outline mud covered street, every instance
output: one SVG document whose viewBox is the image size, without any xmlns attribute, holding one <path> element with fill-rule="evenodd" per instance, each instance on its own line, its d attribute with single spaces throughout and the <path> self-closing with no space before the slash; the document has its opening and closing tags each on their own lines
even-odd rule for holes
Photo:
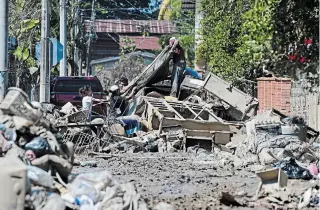
<svg viewBox="0 0 320 210">
<path fill-rule="evenodd" d="M 222 192 L 227 192 L 234 195 L 253 197 L 258 187 L 259 179 L 253 171 L 254 167 L 248 168 L 236 168 L 224 158 L 219 161 L 215 158 L 214 154 L 206 156 L 182 153 L 168 153 L 164 154 L 158 153 L 143 153 L 139 154 L 120 154 L 113 157 L 106 155 L 107 158 L 98 158 L 94 159 L 97 163 L 97 167 L 75 167 L 73 172 L 74 174 L 104 170 L 109 170 L 120 183 L 133 182 L 139 192 L 147 202 L 150 208 L 161 201 L 172 204 L 175 209 L 270 209 L 259 205 L 258 202 L 255 206 L 247 207 L 241 207 L 229 206 L 221 204 L 220 200 Z M 298 187 L 302 194 L 310 185 L 310 181 L 303 182 L 295 180 L 289 180 L 288 185 L 296 190 Z M 94 160 L 91 158 L 85 157 L 81 157 L 80 160 Z"/>
</svg>

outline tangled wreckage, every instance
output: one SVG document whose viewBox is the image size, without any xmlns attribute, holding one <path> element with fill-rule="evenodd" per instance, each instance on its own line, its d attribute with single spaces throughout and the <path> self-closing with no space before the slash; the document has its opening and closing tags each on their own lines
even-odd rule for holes
<svg viewBox="0 0 320 210">
<path fill-rule="evenodd" d="M 75 155 L 100 156 L 124 152 L 185 152 L 193 148 L 201 148 L 213 153 L 226 152 L 236 158 L 235 165 L 243 167 L 254 164 L 272 167 L 270 169 L 256 173 L 261 179 L 261 185 L 259 189 L 272 183 L 279 188 L 285 187 L 287 178 L 313 179 L 318 173 L 305 168 L 311 164 L 316 165 L 317 172 L 319 168 L 319 154 L 316 148 L 319 132 L 307 126 L 300 117 L 287 117 L 276 109 L 257 115 L 258 100 L 248 95 L 211 73 L 203 80 L 186 77 L 182 83 L 178 100 L 173 100 L 165 96 L 171 88 L 162 81 L 166 80 L 169 67 L 169 48 L 165 48 L 149 66 L 129 84 L 130 87 L 124 95 L 136 88 L 136 93 L 127 108 L 125 116 L 114 118 L 106 116 L 88 122 L 84 113 L 69 103 L 60 108 L 50 104 L 34 102 L 29 103 L 26 93 L 17 88 L 11 88 L 0 107 L 1 112 L 0 125 L 1 156 L 0 160 L 2 184 L 0 200 L 2 209 L 40 209 L 102 209 L 149 209 L 131 183 L 120 184 L 107 172 L 82 174 L 70 181 L 70 176 L 75 160 Z M 318 196 L 319 204 L 319 193 L 309 195 L 309 203 L 299 203 L 300 207 L 309 205 L 311 197 Z"/>
</svg>

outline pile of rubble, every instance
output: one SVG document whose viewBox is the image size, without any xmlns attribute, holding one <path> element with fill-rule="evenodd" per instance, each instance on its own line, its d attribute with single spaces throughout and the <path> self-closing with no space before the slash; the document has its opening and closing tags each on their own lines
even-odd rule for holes
<svg viewBox="0 0 320 210">
<path fill-rule="evenodd" d="M 26 209 L 47 210 L 80 209 L 93 210 L 98 209 L 102 210 L 111 209 L 148 209 L 146 203 L 140 196 L 132 183 L 120 184 L 112 176 L 108 171 L 80 174 L 72 180 L 70 177 L 74 162 L 74 143 L 63 138 L 64 129 L 58 127 L 51 122 L 66 122 L 63 118 L 68 115 L 62 113 L 52 105 L 35 103 L 29 103 L 26 94 L 21 90 L 17 88 L 10 88 L 8 93 L 4 100 L 0 106 L 1 114 L 0 121 L 0 150 L 1 154 L 0 161 L 1 170 L 0 175 L 2 181 L 2 185 L 0 191 L 0 197 L 1 209 Z"/>
<path fill-rule="evenodd" d="M 0 173 L 4 182 L 0 203 L 8 209 L 15 205 L 19 209 L 84 209 L 88 210 L 101 209 L 147 209 L 147 205 L 137 192 L 132 184 L 120 184 L 107 172 L 81 174 L 71 181 L 69 176 L 75 163 L 75 155 L 101 155 L 128 152 L 191 152 L 196 148 L 215 154 L 221 153 L 229 155 L 235 167 L 244 167 L 260 164 L 264 170 L 255 170 L 261 179 L 261 184 L 253 201 L 255 202 L 275 194 L 287 187 L 287 178 L 308 180 L 319 178 L 319 144 L 317 144 L 319 133 L 305 124 L 301 118 L 286 116 L 274 109 L 257 116 L 258 100 L 244 93 L 211 73 L 203 80 L 186 77 L 181 86 L 178 101 L 166 96 L 166 87 L 155 85 L 166 78 L 163 72 L 167 72 L 166 64 L 169 59 L 167 47 L 147 69 L 130 83 L 127 94 L 135 87 L 137 91 L 127 108 L 126 115 L 121 117 L 101 116 L 89 122 L 85 114 L 69 103 L 60 109 L 51 104 L 29 103 L 26 94 L 19 89 L 12 87 L 1 105 L 0 132 L 1 153 L 0 164 L 5 167 Z M 296 203 L 301 207 L 319 203 L 319 188 L 312 188 L 306 192 L 304 200 Z M 231 195 L 226 194 L 222 197 L 225 203 L 240 204 Z M 281 206 L 287 203 L 287 198 L 276 196 L 271 200 Z M 161 204 L 154 209 L 173 209 L 165 204 Z M 251 205 L 250 200 L 240 205 Z"/>
<path fill-rule="evenodd" d="M 258 100 L 242 92 L 213 74 L 209 74 L 205 80 L 200 80 L 187 77 L 182 84 L 178 101 L 157 92 L 154 85 L 150 90 L 148 81 L 145 77 L 141 83 L 137 78 L 136 84 L 145 84 L 138 91 L 129 105 L 125 116 L 114 118 L 107 116 L 87 122 L 84 114 L 69 103 L 60 110 L 53 108 L 45 108 L 48 121 L 53 122 L 62 134 L 63 141 L 74 144 L 75 155 L 92 155 L 96 156 L 111 155 L 115 153 L 134 152 L 192 152 L 199 149 L 215 154 L 221 153 L 232 161 L 234 166 L 243 168 L 254 165 L 261 165 L 260 170 L 254 170 L 260 178 L 263 186 L 270 182 L 275 183 L 277 190 L 272 190 L 272 195 L 277 195 L 278 191 L 287 187 L 287 179 L 300 179 L 309 180 L 319 178 L 319 153 L 317 147 L 319 132 L 311 128 L 299 117 L 289 117 L 274 109 L 261 114 L 257 115 Z M 266 197 L 265 192 L 260 189 L 257 193 L 257 197 L 253 201 L 257 202 Z M 308 204 L 296 203 L 291 205 L 310 205 Z M 316 200 L 319 194 L 312 195 Z M 245 205 L 253 205 L 251 201 Z"/>
<path fill-rule="evenodd" d="M 274 183 L 277 189 L 272 191 L 273 195 L 287 187 L 287 179 L 302 179 L 306 180 L 319 179 L 319 150 L 317 144 L 319 132 L 306 125 L 301 117 L 289 117 L 276 110 L 272 109 L 257 116 L 258 100 L 244 93 L 213 74 L 209 74 L 205 80 L 200 80 L 187 77 L 182 83 L 179 100 L 174 100 L 156 91 L 157 87 L 153 86 L 148 87 L 148 80 L 144 78 L 145 86 L 140 88 L 136 96 L 129 105 L 127 116 L 119 117 L 115 123 L 108 124 L 102 130 L 109 135 L 103 135 L 102 140 L 113 143 L 102 147 L 99 154 L 104 153 L 117 153 L 121 150 L 135 152 L 147 151 L 154 152 L 163 152 L 192 151 L 193 147 L 201 148 L 213 153 L 220 153 L 225 152 L 229 153 L 235 167 L 245 167 L 260 164 L 260 170 L 255 170 L 260 178 L 263 186 Z M 312 203 L 318 205 L 320 195 L 317 187 L 312 189 L 313 194 L 309 198 L 309 203 L 305 204 L 301 201 L 292 204 L 298 206 L 306 206 L 310 204 L 312 199 L 317 200 Z M 261 199 L 262 190 L 258 190 L 254 203 Z M 277 198 L 278 205 L 283 205 L 287 202 Z M 135 82 L 139 85 L 139 77 Z"/>
</svg>

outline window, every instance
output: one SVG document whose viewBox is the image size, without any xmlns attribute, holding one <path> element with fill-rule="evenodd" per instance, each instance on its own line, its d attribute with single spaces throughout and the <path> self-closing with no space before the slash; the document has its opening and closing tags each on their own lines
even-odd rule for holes
<svg viewBox="0 0 320 210">
<path fill-rule="evenodd" d="M 98 92 L 102 91 L 102 88 L 99 82 L 95 80 L 59 80 L 61 81 L 57 81 L 56 86 L 55 84 L 54 92 L 79 92 L 79 89 L 87 85 L 91 86 L 93 92 Z"/>
</svg>

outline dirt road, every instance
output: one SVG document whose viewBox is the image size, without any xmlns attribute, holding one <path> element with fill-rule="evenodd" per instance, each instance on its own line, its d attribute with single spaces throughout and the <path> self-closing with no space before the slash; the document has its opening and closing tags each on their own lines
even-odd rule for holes
<svg viewBox="0 0 320 210">
<path fill-rule="evenodd" d="M 155 206 L 160 200 L 171 204 L 177 209 L 229 209 L 233 207 L 220 205 L 221 192 L 227 192 L 234 195 L 239 194 L 245 194 L 249 197 L 254 196 L 259 180 L 253 172 L 248 169 L 235 168 L 232 163 L 222 157 L 217 158 L 213 155 L 194 156 L 194 154 L 180 153 L 174 153 L 170 154 L 166 153 L 142 153 L 140 154 L 123 154 L 112 157 L 108 156 L 104 159 L 98 158 L 94 158 L 98 163 L 98 167 L 94 168 L 86 167 L 76 167 L 73 173 L 79 173 L 97 171 L 104 169 L 111 171 L 115 178 L 121 182 L 131 182 L 135 183 L 139 193 L 144 197 L 150 206 Z M 308 183 L 290 179 L 289 184 L 293 186 L 300 186 Z M 81 160 L 94 160 L 91 158 L 86 158 L 82 157 Z M 234 207 L 238 209 L 248 209 L 248 207 Z M 265 209 L 260 206 L 259 209 Z"/>
</svg>

